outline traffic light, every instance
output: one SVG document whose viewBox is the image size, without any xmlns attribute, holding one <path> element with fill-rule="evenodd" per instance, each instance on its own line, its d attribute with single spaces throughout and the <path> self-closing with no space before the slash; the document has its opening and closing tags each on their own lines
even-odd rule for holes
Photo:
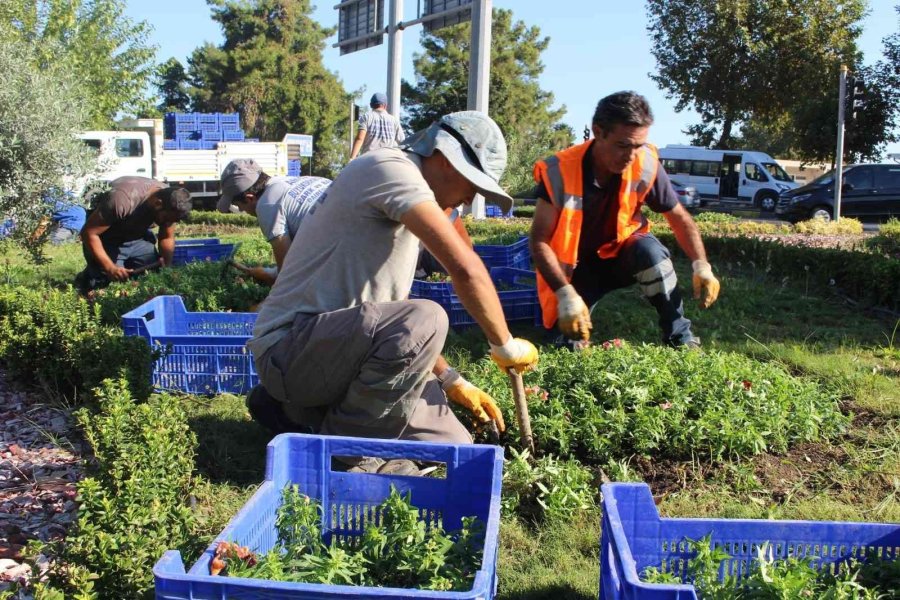
<svg viewBox="0 0 900 600">
<path fill-rule="evenodd" d="M 850 119 L 855 119 L 857 116 L 857 112 L 865 108 L 866 98 L 865 82 L 860 78 L 852 76 L 847 79 L 847 89 L 845 101 L 847 116 Z"/>
</svg>

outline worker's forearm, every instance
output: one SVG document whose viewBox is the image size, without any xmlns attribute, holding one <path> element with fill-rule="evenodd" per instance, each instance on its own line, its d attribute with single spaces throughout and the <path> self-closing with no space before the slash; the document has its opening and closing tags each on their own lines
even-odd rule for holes
<svg viewBox="0 0 900 600">
<path fill-rule="evenodd" d="M 85 243 L 87 246 L 91 255 L 104 271 L 108 271 L 115 266 L 113 262 L 106 252 L 99 235 L 88 233 L 85 239 Z"/>
<path fill-rule="evenodd" d="M 360 150 L 362 145 L 362 140 L 356 139 L 353 144 L 350 156 L 350 161 L 356 158 Z"/>
<path fill-rule="evenodd" d="M 163 261 L 166 266 L 171 266 L 174 258 L 175 240 L 174 236 L 170 237 L 160 238 L 158 241 L 158 246 L 160 255 Z"/>
<path fill-rule="evenodd" d="M 568 284 L 569 280 L 554 252 L 546 242 L 536 242 L 531 244 L 532 254 L 535 265 L 537 270 L 554 292 L 555 291 Z"/>
<path fill-rule="evenodd" d="M 507 342 L 510 336 L 500 301 L 489 275 L 480 260 L 476 265 L 455 269 L 449 273 L 452 279 L 454 290 L 467 311 L 475 320 L 481 328 L 490 342 L 496 345 L 501 345 Z"/>
<path fill-rule="evenodd" d="M 669 220 L 670 226 L 679 245 L 691 261 L 700 260 L 706 260 L 706 256 L 705 249 L 699 229 L 692 220 L 686 220 L 676 216 Z"/>
</svg>

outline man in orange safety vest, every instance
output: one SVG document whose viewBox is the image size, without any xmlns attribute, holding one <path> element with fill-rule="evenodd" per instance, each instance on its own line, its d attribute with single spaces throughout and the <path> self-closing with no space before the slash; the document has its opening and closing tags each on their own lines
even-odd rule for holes
<svg viewBox="0 0 900 600">
<path fill-rule="evenodd" d="M 653 117 L 646 98 L 634 92 L 619 92 L 601 99 L 596 109 L 592 125 L 593 139 L 569 148 L 535 164 L 534 171 L 538 199 L 529 240 L 538 275 L 538 290 L 545 328 L 550 329 L 556 324 L 569 340 L 589 340 L 591 328 L 590 307 L 610 291 L 638 283 L 643 295 L 657 310 L 664 343 L 674 346 L 699 347 L 684 310 L 675 272 L 668 249 L 649 233 L 650 224 L 640 209 L 646 204 L 651 210 L 663 214 L 684 253 L 692 260 L 694 296 L 705 309 L 716 301 L 720 286 L 708 262 L 699 230 L 688 212 L 679 202 L 653 146 L 646 142 Z"/>
</svg>

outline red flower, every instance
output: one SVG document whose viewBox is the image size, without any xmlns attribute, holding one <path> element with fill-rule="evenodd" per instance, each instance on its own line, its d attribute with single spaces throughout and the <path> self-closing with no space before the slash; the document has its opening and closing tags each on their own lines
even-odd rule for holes
<svg viewBox="0 0 900 600">
<path fill-rule="evenodd" d="M 752 386 L 752 385 L 751 381 L 744 379 L 746 380 L 742 380 L 742 382 L 744 390 L 751 390 Z"/>
</svg>

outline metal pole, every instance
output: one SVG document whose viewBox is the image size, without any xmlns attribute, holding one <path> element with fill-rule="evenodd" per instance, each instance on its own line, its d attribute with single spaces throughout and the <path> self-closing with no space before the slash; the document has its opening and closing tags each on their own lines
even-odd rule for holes
<svg viewBox="0 0 900 600">
<path fill-rule="evenodd" d="M 352 154 L 352 149 L 354 141 L 354 115 L 355 99 L 351 99 L 349 106 L 349 136 L 348 159 L 351 152 Z"/>
<path fill-rule="evenodd" d="M 488 114 L 489 108 L 490 61 L 492 35 L 492 0 L 473 0 L 472 7 L 472 18 L 470 48 L 470 60 L 467 101 L 467 109 L 479 111 Z M 484 198 L 480 194 L 475 197 L 470 212 L 478 219 L 484 218 L 485 212 Z"/>
<path fill-rule="evenodd" d="M 387 83 L 388 109 L 391 114 L 399 118 L 400 108 L 402 33 L 400 26 L 403 12 L 403 0 L 390 0 L 388 31 L 388 78 Z"/>
<path fill-rule="evenodd" d="M 840 219 L 841 198 L 843 181 L 842 171 L 843 159 L 846 87 L 848 68 L 846 65 L 842 65 L 840 70 L 839 89 L 838 124 L 837 143 L 835 167 L 834 188 L 834 219 L 837 223 Z"/>
</svg>

